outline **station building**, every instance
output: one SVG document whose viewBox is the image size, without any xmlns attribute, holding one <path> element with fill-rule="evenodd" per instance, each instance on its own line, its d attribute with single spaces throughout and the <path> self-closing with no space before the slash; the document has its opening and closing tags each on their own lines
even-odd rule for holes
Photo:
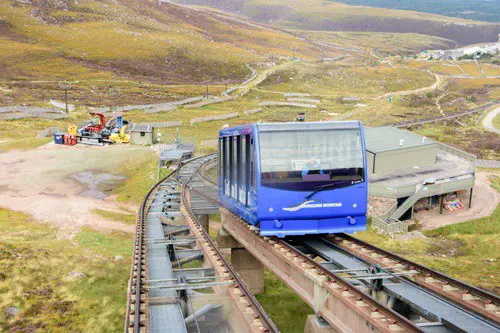
<svg viewBox="0 0 500 333">
<path fill-rule="evenodd" d="M 373 225 L 390 233 L 407 231 L 408 224 L 404 221 L 411 218 L 415 209 L 426 209 L 439 208 L 441 213 L 445 209 L 452 210 L 456 207 L 465 209 L 472 204 L 472 190 L 474 186 L 475 178 L 476 157 L 472 155 L 457 149 L 411 132 L 393 127 L 365 128 L 369 186 L 369 196 L 394 199 L 394 204 L 385 215 L 373 218 Z"/>
</svg>

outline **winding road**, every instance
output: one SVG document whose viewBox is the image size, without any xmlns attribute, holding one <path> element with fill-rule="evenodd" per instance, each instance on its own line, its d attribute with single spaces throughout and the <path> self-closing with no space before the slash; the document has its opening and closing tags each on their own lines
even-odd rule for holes
<svg viewBox="0 0 500 333">
<path fill-rule="evenodd" d="M 488 113 L 485 117 L 482 122 L 482 124 L 485 128 L 488 131 L 500 134 L 500 130 L 495 128 L 494 123 L 493 125 L 493 120 L 500 112 L 500 107 L 497 107 Z"/>
<path fill-rule="evenodd" d="M 399 95 L 406 95 L 415 93 L 419 93 L 427 91 L 432 91 L 436 89 L 441 85 L 442 81 L 441 77 L 433 72 L 427 71 L 430 74 L 435 77 L 436 81 L 430 86 L 425 87 L 413 90 L 405 91 L 401 91 L 391 92 L 374 98 L 375 100 L 379 100 L 387 97 L 390 95 L 394 96 Z"/>
</svg>

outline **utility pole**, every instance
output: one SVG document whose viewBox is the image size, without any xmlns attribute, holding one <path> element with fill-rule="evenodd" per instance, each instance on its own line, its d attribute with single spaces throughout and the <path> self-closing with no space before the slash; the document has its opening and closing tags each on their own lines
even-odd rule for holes
<svg viewBox="0 0 500 333">
<path fill-rule="evenodd" d="M 63 82 L 59 82 L 59 85 L 60 89 L 64 90 L 65 100 L 65 110 L 67 115 L 69 115 L 68 98 L 68 89 L 69 91 L 72 87 L 70 82 L 65 81 Z"/>
<path fill-rule="evenodd" d="M 205 96 L 207 100 L 209 97 L 209 85 L 211 82 L 211 78 L 209 78 L 205 80 L 206 84 L 206 91 Z"/>
<path fill-rule="evenodd" d="M 114 106 L 113 109 L 113 113 L 116 114 L 117 112 L 117 102 L 118 90 L 110 85 L 108 93 L 113 97 L 113 102 Z"/>
</svg>

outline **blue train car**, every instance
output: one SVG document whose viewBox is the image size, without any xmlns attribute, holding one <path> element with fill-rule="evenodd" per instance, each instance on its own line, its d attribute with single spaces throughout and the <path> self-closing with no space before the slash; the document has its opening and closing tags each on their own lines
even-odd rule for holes
<svg viewBox="0 0 500 333">
<path fill-rule="evenodd" d="M 219 138 L 219 198 L 223 205 L 250 223 L 259 227 L 261 235 L 282 237 L 296 235 L 353 232 L 366 229 L 367 192 L 368 188 L 364 132 L 360 121 L 346 121 L 345 122 L 289 123 L 258 123 L 220 130 Z"/>
</svg>

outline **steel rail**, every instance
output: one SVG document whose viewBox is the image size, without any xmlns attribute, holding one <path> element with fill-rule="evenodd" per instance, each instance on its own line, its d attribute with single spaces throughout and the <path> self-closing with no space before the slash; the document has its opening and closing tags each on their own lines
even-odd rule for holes
<svg viewBox="0 0 500 333">
<path fill-rule="evenodd" d="M 301 266 L 308 268 L 304 272 L 304 276 L 310 274 L 319 276 L 319 280 L 325 280 L 322 284 L 323 288 L 329 291 L 336 298 L 340 299 L 351 307 L 358 307 L 360 315 L 384 332 L 398 331 L 413 332 L 424 332 L 412 322 L 392 309 L 387 307 L 383 304 L 371 296 L 364 293 L 324 267 L 319 263 L 314 260 L 283 240 L 275 237 L 264 237 L 257 234 L 250 230 L 250 225 L 234 213 L 227 211 L 227 213 L 231 215 L 236 219 L 245 227 L 240 229 L 247 231 L 263 243 L 269 243 L 278 253 L 288 253 L 284 256 L 292 261 L 296 266 L 299 261 Z M 190 189 L 194 192 L 221 207 L 223 207 L 217 199 L 208 196 L 204 193 L 195 189 Z M 335 319 L 329 318 L 324 308 L 324 319 L 332 325 L 338 324 Z M 204 179 L 213 184 L 207 179 L 198 171 L 198 174 Z M 354 305 L 352 304 L 351 299 L 355 300 Z M 310 303 L 300 295 L 306 302 Z M 288 281 L 283 281 L 288 284 Z"/>
<path fill-rule="evenodd" d="M 474 312 L 498 325 L 500 324 L 500 315 L 498 307 L 500 304 L 500 298 L 496 295 L 463 282 L 397 255 L 393 253 L 346 234 L 324 236 L 323 238 L 342 249 L 363 259 L 373 264 L 379 265 L 382 269 L 398 265 L 398 269 L 394 272 L 405 270 L 415 270 L 419 273 L 409 278 L 401 277 L 408 280 L 434 292 L 458 305 L 466 307 L 470 311 Z"/>
<path fill-rule="evenodd" d="M 471 313 L 476 314 L 493 324 L 498 326 L 500 313 L 497 306 L 500 302 L 499 297 L 486 291 L 477 288 L 421 265 L 348 235 L 344 234 L 332 235 L 322 237 L 340 248 L 360 259 L 374 264 L 378 264 L 382 269 L 398 265 L 398 269 L 393 272 L 415 270 L 419 273 L 406 277 L 404 275 L 401 277 L 419 285 L 421 287 L 444 298 L 452 304 L 463 306 Z M 273 242 L 281 247 L 285 247 L 296 255 L 300 256 L 324 275 L 329 277 L 333 281 L 336 275 L 328 270 L 312 259 L 304 255 L 292 245 L 275 238 L 271 238 Z M 408 323 L 418 330 L 421 330 L 411 322 L 391 309 L 386 309 L 393 312 L 400 317 L 399 322 Z M 216 186 L 211 179 L 199 172 L 200 176 L 208 186 Z M 200 195 L 220 206 L 220 203 L 216 199 L 209 197 L 200 191 L 195 191 Z M 234 217 L 246 224 L 239 216 L 229 212 Z M 384 308 L 384 305 L 378 303 L 378 306 Z M 372 299 L 377 303 L 376 299 Z"/>
<path fill-rule="evenodd" d="M 229 262 L 228 262 L 220 251 L 215 243 L 208 233 L 202 226 L 198 219 L 195 215 L 186 197 L 186 193 L 185 189 L 193 190 L 190 186 L 193 176 L 197 173 L 199 174 L 200 169 L 204 164 L 213 160 L 216 156 L 214 155 L 212 159 L 202 164 L 190 178 L 186 181 L 180 180 L 183 185 L 183 190 L 181 194 L 186 211 L 188 215 L 197 225 L 197 229 L 203 236 L 205 241 L 209 243 L 211 249 L 221 260 L 225 268 L 236 282 L 240 290 L 250 302 L 251 306 L 265 327 L 265 332 L 280 332 L 277 327 L 248 288 Z"/>
<path fill-rule="evenodd" d="M 141 333 L 141 330 L 147 330 L 147 319 L 148 315 L 147 308 L 142 309 L 142 305 L 146 305 L 147 297 L 145 292 L 143 297 L 144 286 L 143 279 L 147 279 L 147 267 L 145 267 L 146 257 L 146 243 L 145 239 L 146 235 L 145 231 L 146 211 L 146 207 L 152 195 L 162 184 L 176 175 L 176 172 L 172 172 L 152 187 L 148 192 L 142 202 L 136 218 L 136 232 L 134 244 L 134 251 L 131 266 L 131 270 L 127 296 L 126 315 L 124 329 L 125 332 Z M 204 157 L 206 156 L 201 156 L 184 162 L 185 164 Z M 145 319 L 141 321 L 141 315 L 144 315 Z"/>
<path fill-rule="evenodd" d="M 134 254 L 131 268 L 130 279 L 128 287 L 127 305 L 124 332 L 128 333 L 139 333 L 148 331 L 147 286 L 147 253 L 145 227 L 147 209 L 152 196 L 164 182 L 170 180 L 174 177 L 179 178 L 180 169 L 196 161 L 210 157 L 211 155 L 207 155 L 185 161 L 179 165 L 178 169 L 168 175 L 156 184 L 149 190 L 141 204 L 136 220 L 136 236 L 134 244 Z M 257 315 L 251 318 L 253 324 L 262 324 L 263 330 L 259 329 L 259 332 L 280 333 L 278 329 L 249 290 L 231 265 L 220 252 L 211 238 L 201 225 L 189 205 L 185 205 L 189 218 L 197 224 L 197 230 L 203 237 L 203 242 L 208 243 L 212 249 L 210 249 L 217 257 L 217 261 L 223 264 L 225 269 L 236 283 L 236 287 L 246 298 Z M 185 190 L 181 192 L 181 197 L 185 203 L 187 202 Z M 189 179 L 195 174 L 204 163 L 198 166 Z"/>
</svg>

